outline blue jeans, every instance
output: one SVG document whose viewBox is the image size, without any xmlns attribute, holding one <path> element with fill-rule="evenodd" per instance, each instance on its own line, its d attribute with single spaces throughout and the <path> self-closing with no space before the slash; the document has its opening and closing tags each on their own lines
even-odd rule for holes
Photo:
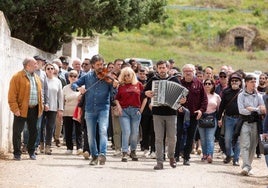
<svg viewBox="0 0 268 188">
<path fill-rule="evenodd" d="M 37 136 L 35 144 L 35 148 L 37 148 L 40 142 L 41 128 L 41 124 L 43 115 L 41 115 L 37 120 Z M 24 145 L 27 145 L 29 137 L 29 135 L 28 126 L 26 122 L 24 127 L 23 134 L 23 141 Z"/>
<path fill-rule="evenodd" d="M 202 128 L 198 126 L 198 128 L 200 136 L 202 149 L 203 155 L 208 155 L 213 156 L 214 146 L 214 142 L 215 132 L 217 128 L 216 121 L 216 117 L 215 120 L 215 126 L 212 128 Z"/>
<path fill-rule="evenodd" d="M 136 150 L 138 140 L 139 130 L 139 126 L 141 118 L 141 113 L 139 112 L 139 108 L 132 107 L 122 108 L 122 114 L 123 115 L 119 116 L 119 120 L 122 132 L 122 152 L 128 152 L 128 151 L 129 141 L 130 143 L 130 147 L 131 151 Z"/>
<path fill-rule="evenodd" d="M 40 142 L 41 132 L 41 126 L 43 115 L 42 115 L 38 118 L 37 123 L 37 136 L 35 144 L 35 148 L 37 148 Z"/>
<path fill-rule="evenodd" d="M 232 145 L 232 138 L 234 133 L 236 122 L 237 124 L 238 118 L 234 118 L 229 116 L 226 116 L 225 119 L 225 141 L 226 155 L 229 156 L 233 157 L 236 162 L 237 160 L 238 162 L 240 153 L 239 138 L 235 146 Z"/>
<path fill-rule="evenodd" d="M 89 147 L 91 154 L 93 157 L 97 157 L 99 154 L 104 155 L 106 155 L 107 151 L 107 144 L 108 140 L 107 131 L 109 124 L 109 109 L 105 110 L 98 111 L 93 113 L 85 112 L 85 117 L 87 128 L 88 139 Z M 98 151 L 96 139 L 96 130 L 97 124 L 98 122 L 99 130 L 99 137 L 100 141 L 99 146 L 99 151 Z"/>
</svg>

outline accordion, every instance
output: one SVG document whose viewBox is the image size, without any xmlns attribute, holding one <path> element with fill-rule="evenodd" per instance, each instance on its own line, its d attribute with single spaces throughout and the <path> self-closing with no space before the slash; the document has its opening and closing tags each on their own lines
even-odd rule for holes
<svg viewBox="0 0 268 188">
<path fill-rule="evenodd" d="M 154 95 L 151 102 L 152 106 L 168 106 L 173 109 L 176 110 L 182 106 L 179 104 L 179 100 L 183 97 L 186 97 L 188 93 L 188 89 L 175 82 L 166 80 L 154 80 L 152 83 L 152 90 L 154 93 Z"/>
</svg>

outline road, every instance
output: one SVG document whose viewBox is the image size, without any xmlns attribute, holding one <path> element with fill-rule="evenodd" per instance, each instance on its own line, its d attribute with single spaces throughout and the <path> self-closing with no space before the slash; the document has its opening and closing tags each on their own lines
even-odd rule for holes
<svg viewBox="0 0 268 188">
<path fill-rule="evenodd" d="M 232 166 L 232 164 L 224 164 L 220 158 L 218 153 L 215 154 L 213 163 L 209 164 L 201 161 L 199 155 L 191 155 L 191 166 L 184 166 L 179 162 L 177 168 L 173 169 L 169 166 L 168 162 L 164 162 L 164 170 L 156 171 L 152 169 L 156 162 L 154 159 L 147 159 L 141 156 L 144 154 L 139 150 L 138 155 L 140 158 L 138 162 L 130 161 L 126 163 L 121 162 L 121 158 L 112 156 L 112 150 L 108 148 L 107 163 L 103 166 L 90 166 L 88 160 L 84 160 L 82 156 L 64 154 L 67 147 L 63 146 L 59 148 L 54 147 L 52 156 L 39 154 L 36 161 L 30 160 L 28 155 L 24 154 L 21 161 L 13 161 L 11 153 L 7 155 L 5 159 L 0 159 L 0 187 L 3 188 L 54 188 L 70 188 L 77 187 L 82 188 L 86 187 L 111 188 L 135 188 L 142 187 L 151 188 L 151 187 L 158 188 L 172 187 L 187 188 L 224 188 L 228 187 L 235 188 L 268 188 L 268 168 L 266 167 L 264 157 L 260 159 L 254 159 L 253 166 L 254 172 L 254 176 L 240 176 L 241 168 Z"/>
</svg>

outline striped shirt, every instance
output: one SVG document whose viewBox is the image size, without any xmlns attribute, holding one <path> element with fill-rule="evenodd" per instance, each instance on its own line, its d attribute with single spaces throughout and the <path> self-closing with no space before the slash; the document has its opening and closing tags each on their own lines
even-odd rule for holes
<svg viewBox="0 0 268 188">
<path fill-rule="evenodd" d="M 29 105 L 33 106 L 38 104 L 38 93 L 35 79 L 33 74 L 32 74 L 27 71 L 25 71 L 28 78 L 30 82 L 30 94 L 29 101 Z"/>
</svg>

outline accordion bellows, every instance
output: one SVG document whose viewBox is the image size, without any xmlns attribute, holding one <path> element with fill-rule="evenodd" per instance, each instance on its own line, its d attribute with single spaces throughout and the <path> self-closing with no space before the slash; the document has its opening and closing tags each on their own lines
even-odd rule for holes
<svg viewBox="0 0 268 188">
<path fill-rule="evenodd" d="M 178 83 L 172 81 L 164 80 L 154 80 L 152 83 L 152 90 L 154 93 L 154 95 L 152 99 L 152 106 L 168 106 L 173 109 L 176 110 L 182 105 L 179 102 L 180 99 L 187 96 L 189 91 L 184 87 Z"/>
</svg>

